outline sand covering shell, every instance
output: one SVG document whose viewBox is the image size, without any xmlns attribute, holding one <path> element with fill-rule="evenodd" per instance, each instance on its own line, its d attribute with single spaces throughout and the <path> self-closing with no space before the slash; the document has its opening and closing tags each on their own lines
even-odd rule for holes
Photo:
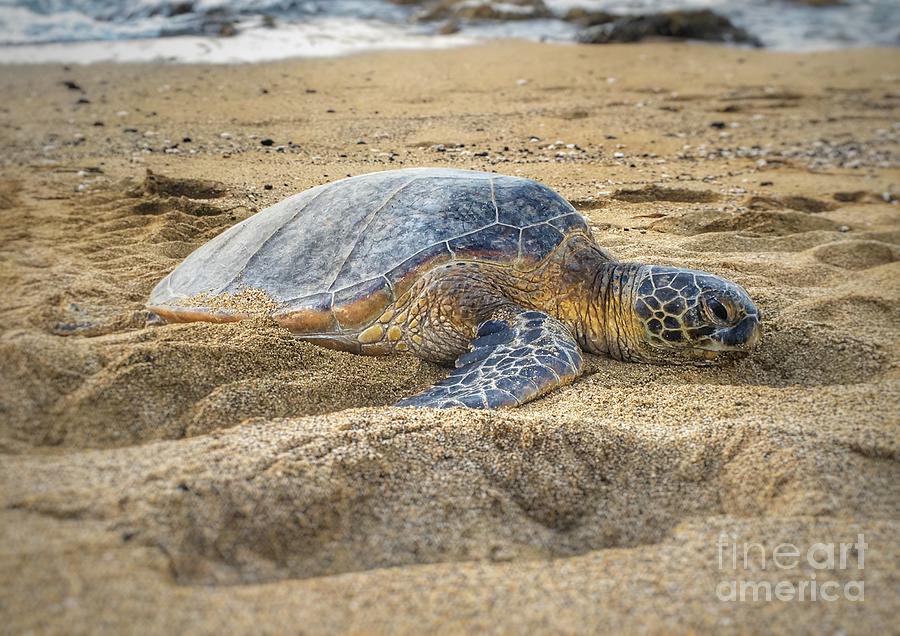
<svg viewBox="0 0 900 636">
<path fill-rule="evenodd" d="M 205 293 L 197 294 L 193 296 L 174 299 L 171 304 L 177 307 L 194 308 L 203 308 L 218 312 L 239 314 L 250 317 L 264 317 L 269 316 L 278 309 L 279 305 L 265 290 L 256 289 L 245 289 L 235 293 L 226 292 L 216 295 Z"/>
</svg>

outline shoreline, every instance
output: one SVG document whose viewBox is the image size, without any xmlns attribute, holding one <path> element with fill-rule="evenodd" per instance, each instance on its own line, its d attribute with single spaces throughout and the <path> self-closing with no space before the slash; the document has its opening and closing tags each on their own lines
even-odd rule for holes
<svg viewBox="0 0 900 636">
<path fill-rule="evenodd" d="M 196 36 L 184 36 L 164 38 L 142 38 L 131 40 L 44 43 L 37 45 L 26 44 L 0 46 L 0 67 L 73 65 L 81 67 L 106 64 L 123 65 L 208 66 L 233 66 L 329 60 L 384 54 L 423 54 L 457 49 L 515 45 L 582 47 L 592 48 L 658 46 L 685 46 L 714 47 L 729 50 L 800 56 L 838 54 L 847 52 L 876 51 L 900 56 L 900 46 L 872 44 L 858 44 L 821 48 L 814 47 L 791 50 L 728 43 L 668 38 L 650 38 L 636 43 L 583 44 L 572 41 L 550 39 L 541 41 L 526 38 L 506 37 L 485 39 L 461 34 L 440 36 L 428 35 L 410 36 L 410 41 L 405 44 L 350 47 L 339 52 L 314 52 L 268 57 L 264 52 L 254 59 L 184 60 L 165 56 L 156 51 L 172 49 L 173 44 L 183 52 L 191 49 L 211 52 L 215 49 L 243 50 L 254 42 L 239 41 L 240 36 L 226 39 Z M 107 59 L 104 49 L 120 49 L 127 59 Z M 86 53 L 90 59 L 86 62 L 73 59 L 80 53 Z M 16 54 L 10 58 L 3 55 L 8 51 Z M 139 53 L 126 50 L 131 48 L 142 49 Z M 37 61 L 21 60 L 29 55 Z M 436 43 L 416 45 L 419 41 Z M 153 55 L 154 57 L 139 58 L 134 56 Z"/>
</svg>

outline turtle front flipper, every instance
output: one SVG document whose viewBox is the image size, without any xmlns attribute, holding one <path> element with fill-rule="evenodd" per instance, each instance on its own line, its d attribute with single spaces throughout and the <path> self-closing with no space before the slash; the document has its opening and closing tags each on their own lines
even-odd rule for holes
<svg viewBox="0 0 900 636">
<path fill-rule="evenodd" d="M 567 328 L 557 320 L 542 312 L 521 310 L 517 313 L 505 312 L 507 316 L 488 320 L 480 324 L 467 352 L 457 359 L 455 368 L 448 377 L 416 395 L 401 400 L 395 406 L 445 408 L 458 406 L 488 409 L 518 405 L 534 399 L 560 386 L 571 383 L 583 370 L 583 359 L 579 346 Z"/>
</svg>

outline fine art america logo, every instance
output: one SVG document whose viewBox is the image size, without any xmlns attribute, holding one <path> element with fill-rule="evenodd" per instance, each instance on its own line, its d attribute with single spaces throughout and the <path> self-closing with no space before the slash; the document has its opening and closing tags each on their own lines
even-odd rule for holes
<svg viewBox="0 0 900 636">
<path fill-rule="evenodd" d="M 768 548 L 760 543 L 739 541 L 737 536 L 721 533 L 717 542 L 719 580 L 716 586 L 716 595 L 719 600 L 727 602 L 766 601 L 832 602 L 842 599 L 859 602 L 864 601 L 864 584 L 865 552 L 868 547 L 863 534 L 858 534 L 855 542 L 819 542 L 806 545 L 784 543 Z"/>
</svg>

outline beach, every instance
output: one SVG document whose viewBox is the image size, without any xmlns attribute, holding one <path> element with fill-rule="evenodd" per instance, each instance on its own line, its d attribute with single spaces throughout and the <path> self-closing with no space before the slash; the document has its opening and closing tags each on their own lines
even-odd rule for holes
<svg viewBox="0 0 900 636">
<path fill-rule="evenodd" d="M 554 632 L 889 633 L 900 612 L 900 427 L 900 192 L 900 75 L 896 48 L 790 53 L 679 43 L 598 46 L 501 41 L 462 48 L 230 65 L 166 64 L 0 65 L 0 278 L 0 538 L 0 609 L 3 633 L 286 633 Z M 447 370 L 409 356 L 365 357 L 314 347 L 264 319 L 228 324 L 158 324 L 143 308 L 152 287 L 192 251 L 235 223 L 296 192 L 346 176 L 418 165 L 474 169 L 537 179 L 566 197 L 587 219 L 598 242 L 621 259 L 703 269 L 744 285 L 763 312 L 764 340 L 753 356 L 718 367 L 649 366 L 587 356 L 587 373 L 573 384 L 516 409 L 498 411 L 397 409 L 390 405 L 438 380 Z M 729 590 L 749 581 L 760 591 L 787 582 L 795 592 L 791 600 L 731 599 Z M 788 543 L 801 555 L 788 567 L 772 555 Z M 829 546 L 845 557 L 825 564 Z"/>
</svg>

